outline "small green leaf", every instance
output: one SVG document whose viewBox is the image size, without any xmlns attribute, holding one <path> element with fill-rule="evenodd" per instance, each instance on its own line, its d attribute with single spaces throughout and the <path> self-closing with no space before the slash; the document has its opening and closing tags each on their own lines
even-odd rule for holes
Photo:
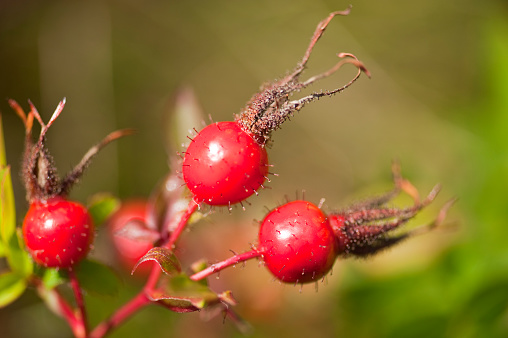
<svg viewBox="0 0 508 338">
<path fill-rule="evenodd" d="M 95 225 L 98 226 L 102 225 L 108 218 L 114 212 L 119 208 L 121 203 L 119 199 L 110 194 L 106 193 L 100 193 L 92 196 L 89 201 L 88 205 L 88 209 L 93 219 Z"/>
<path fill-rule="evenodd" d="M 18 275 L 27 277 L 33 274 L 34 268 L 34 264 L 32 258 L 24 248 L 24 243 L 22 238 L 21 229 L 18 229 L 14 236 L 11 237 L 8 243 L 8 249 L 6 255 L 8 263 L 12 271 L 18 273 Z"/>
<path fill-rule="evenodd" d="M 190 279 L 187 275 L 183 274 L 179 274 L 169 280 L 166 286 L 166 291 L 173 295 L 177 295 L 183 297 L 188 297 L 196 307 L 203 308 L 208 305 L 215 303 L 219 300 L 219 296 L 208 287 L 209 286 L 204 285 L 198 281 L 194 281 Z"/>
<path fill-rule="evenodd" d="M 217 304 L 221 301 L 220 297 L 206 286 L 198 282 L 191 280 L 186 274 L 180 274 L 164 279 L 164 284 L 162 288 L 154 291 L 150 296 L 154 300 L 176 312 L 186 312 L 199 310 L 211 305 Z"/>
<path fill-rule="evenodd" d="M 49 269 L 45 269 L 42 277 L 42 281 L 46 289 L 52 289 L 59 285 L 60 285 L 66 282 L 67 280 L 62 271 L 60 270 L 48 268 Z"/>
<path fill-rule="evenodd" d="M 23 276 L 21 276 L 14 272 L 8 272 L 0 275 L 0 308 L 6 306 L 14 301 L 22 295 L 25 290 L 27 285 L 26 280 Z"/>
<path fill-rule="evenodd" d="M 11 178 L 10 167 L 7 166 L 4 139 L 2 119 L 0 114 L 0 242 L 2 242 L 1 249 L 0 247 L 1 256 L 7 255 L 9 250 L 9 243 L 15 232 L 16 226 L 16 220 L 14 198 Z"/>
<path fill-rule="evenodd" d="M 15 231 L 16 226 L 15 215 L 15 209 L 14 200 L 10 170 L 10 168 L 3 163 L 0 163 L 0 239 L 4 244 L 9 242 Z M 0 157 L 2 157 L 2 145 L 0 145 Z M 1 120 L 0 123 L 0 139 L 2 138 L 1 131 Z"/>
<path fill-rule="evenodd" d="M 156 302 L 172 311 L 179 313 L 183 313 L 190 312 L 199 311 L 201 308 L 194 305 L 192 301 L 189 298 L 183 297 L 172 296 L 163 292 L 159 290 L 154 290 L 149 296 L 151 300 Z"/>
<path fill-rule="evenodd" d="M 137 262 L 132 271 L 132 275 L 139 265 L 147 261 L 153 261 L 157 263 L 163 272 L 170 275 L 181 272 L 181 267 L 177 257 L 173 254 L 171 250 L 161 247 L 155 247 L 151 249 Z"/>
<path fill-rule="evenodd" d="M 104 264 L 98 262 L 84 259 L 76 268 L 77 277 L 82 288 L 88 292 L 104 296 L 106 295 L 113 296 L 118 294 L 120 282 L 119 278 L 113 270 Z"/>
</svg>

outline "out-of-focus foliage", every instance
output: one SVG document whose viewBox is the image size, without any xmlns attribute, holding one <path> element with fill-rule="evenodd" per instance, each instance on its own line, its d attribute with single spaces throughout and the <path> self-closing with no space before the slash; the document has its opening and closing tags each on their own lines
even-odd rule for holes
<svg viewBox="0 0 508 338">
<path fill-rule="evenodd" d="M 445 201 L 454 196 L 460 198 L 449 214 L 449 225 L 410 240 L 369 260 L 338 261 L 326 283 L 318 283 L 319 293 L 310 285 L 303 288 L 280 285 L 253 262 L 221 272 L 220 279 L 210 278 L 210 286 L 216 293 L 231 289 L 239 303 L 235 310 L 253 325 L 255 337 L 508 337 L 508 204 L 506 198 L 508 178 L 508 9 L 504 1 L 475 2 L 470 0 L 432 1 L 421 2 L 387 1 L 355 1 L 351 15 L 334 19 L 316 48 L 305 74 L 311 77 L 335 64 L 337 52 L 352 52 L 364 62 L 373 75 L 372 80 L 362 77 L 347 92 L 309 106 L 274 134 L 269 156 L 279 175 L 259 197 L 251 198 L 246 212 L 217 213 L 192 228 L 179 242 L 182 270 L 204 256 L 212 263 L 228 257 L 230 251 L 248 250 L 258 231 L 250 220 L 263 218 L 264 212 L 298 189 L 306 189 L 306 198 L 316 202 L 324 196 L 330 211 L 356 199 L 390 190 L 390 160 L 399 158 L 403 173 L 423 192 L 439 181 L 444 187 L 435 204 L 409 226 L 430 221 Z M 279 77 L 297 64 L 317 23 L 331 11 L 345 9 L 350 2 L 300 0 L 296 1 L 125 1 L 0 1 L 0 98 L 10 97 L 21 103 L 31 98 L 46 121 L 59 99 L 67 97 L 67 107 L 48 135 L 49 147 L 61 172 L 66 172 L 89 147 L 115 128 L 136 127 L 138 134 L 121 140 L 102 151 L 72 196 L 81 201 L 98 192 L 107 191 L 122 198 L 148 194 L 169 169 L 166 149 L 173 149 L 175 143 L 171 121 L 178 89 L 191 86 L 203 109 L 217 121 L 231 119 L 263 82 Z M 166 336 L 238 337 L 234 326 L 217 318 L 204 322 L 198 314 L 174 314 L 162 308 L 148 307 L 114 333 L 113 337 Z M 67 337 L 71 333 L 64 323 L 48 311 L 32 291 L 0 311 L 1 337 Z M 0 103 L 4 127 L 7 161 L 13 173 L 18 173 L 24 135 L 23 125 L 4 101 Z M 127 300 L 141 286 L 129 276 L 124 276 L 116 298 L 87 295 L 88 312 L 94 325 Z M 333 88 L 349 79 L 355 70 L 346 67 L 338 73 L 310 90 Z M 12 174 L 19 223 L 26 209 L 22 185 Z M 94 257 L 112 263 L 104 233 L 98 234 Z M 394 203 L 409 203 L 401 198 Z"/>
</svg>

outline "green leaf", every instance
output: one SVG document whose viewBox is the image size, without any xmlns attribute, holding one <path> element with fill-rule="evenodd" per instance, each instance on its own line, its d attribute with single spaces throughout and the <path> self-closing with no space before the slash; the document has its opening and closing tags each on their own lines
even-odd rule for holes
<svg viewBox="0 0 508 338">
<path fill-rule="evenodd" d="M 7 249 L 8 248 L 6 253 L 7 261 L 12 271 L 16 272 L 18 275 L 26 277 L 31 276 L 34 270 L 34 264 L 32 259 L 28 252 L 24 248 L 24 243 L 22 238 L 21 229 L 18 230 L 13 237 L 12 235 L 7 245 Z"/>
<path fill-rule="evenodd" d="M 109 267 L 99 262 L 88 260 L 83 260 L 76 268 L 76 273 L 81 287 L 88 292 L 103 296 L 114 296 L 118 294 L 120 284 L 120 280 L 116 273 Z"/>
<path fill-rule="evenodd" d="M 161 247 L 155 247 L 151 249 L 137 262 L 132 271 L 133 274 L 139 265 L 147 261 L 153 261 L 157 263 L 163 272 L 169 275 L 181 272 L 181 267 L 179 262 L 176 256 L 169 249 Z"/>
<path fill-rule="evenodd" d="M 8 243 L 10 239 L 13 235 L 16 229 L 14 196 L 13 195 L 12 183 L 11 179 L 10 168 L 3 163 L 0 163 L 0 238 L 3 243 Z M 0 145 L 0 157 L 5 154 L 2 154 L 3 149 L 1 149 L 2 145 Z M 0 135 L 0 140 L 2 136 Z"/>
<path fill-rule="evenodd" d="M 45 269 L 42 277 L 42 281 L 46 289 L 52 289 L 59 285 L 60 285 L 66 282 L 67 280 L 66 276 L 64 276 L 63 272 L 60 270 L 49 268 Z"/>
<path fill-rule="evenodd" d="M 25 290 L 27 285 L 26 280 L 23 276 L 21 276 L 14 272 L 8 272 L 0 275 L 0 308 L 6 306 L 14 301 L 22 295 Z"/>
<path fill-rule="evenodd" d="M 16 220 L 14 198 L 11 177 L 10 168 L 6 162 L 6 157 L 2 119 L 0 114 L 0 243 L 1 241 L 0 250 L 0 256 L 4 256 L 8 254 L 9 248 L 9 243 L 15 232 L 16 226 Z"/>
<path fill-rule="evenodd" d="M 119 208 L 121 203 L 119 199 L 108 193 L 100 193 L 92 196 L 89 201 L 88 205 L 88 209 L 96 226 L 102 225 L 109 217 L 113 213 Z"/>
<path fill-rule="evenodd" d="M 179 275 L 172 276 L 164 280 L 165 282 L 162 288 L 154 291 L 149 295 L 151 299 L 157 302 L 175 312 L 187 312 L 200 310 L 206 307 L 220 303 L 222 295 L 220 296 L 201 283 L 191 280 L 186 274 L 177 274 Z"/>
</svg>

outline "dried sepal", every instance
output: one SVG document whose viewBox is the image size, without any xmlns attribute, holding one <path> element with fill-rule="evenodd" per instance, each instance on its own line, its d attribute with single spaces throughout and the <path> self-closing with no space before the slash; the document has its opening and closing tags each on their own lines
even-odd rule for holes
<svg viewBox="0 0 508 338">
<path fill-rule="evenodd" d="M 56 196 L 63 196 L 67 195 L 71 187 L 77 182 L 92 159 L 102 148 L 111 142 L 119 138 L 133 133 L 132 129 L 119 130 L 111 133 L 100 142 L 88 151 L 77 166 L 69 172 L 62 181 L 59 177 L 53 159 L 46 145 L 46 135 L 49 129 L 62 112 L 66 102 L 65 97 L 58 105 L 48 122 L 45 123 L 33 103 L 29 100 L 30 110 L 27 115 L 18 103 L 12 99 L 8 100 L 9 104 L 22 121 L 25 127 L 25 148 L 23 157 L 22 174 L 27 194 L 27 199 L 30 203 L 36 201 L 43 201 Z M 41 128 L 39 137 L 34 143 L 32 136 L 33 123 L 34 119 L 39 123 Z"/>
<path fill-rule="evenodd" d="M 247 104 L 245 108 L 236 116 L 236 120 L 247 130 L 253 134 L 257 142 L 263 145 L 269 140 L 271 132 L 275 130 L 295 112 L 303 108 L 306 104 L 325 96 L 330 96 L 342 92 L 354 83 L 364 71 L 370 78 L 370 74 L 364 65 L 352 53 L 340 53 L 336 55 L 341 59 L 335 66 L 324 72 L 309 78 L 305 81 L 300 81 L 300 77 L 304 70 L 312 52 L 316 44 L 323 34 L 330 21 L 337 15 L 348 15 L 351 8 L 350 6 L 348 9 L 331 13 L 327 18 L 319 23 L 307 48 L 302 59 L 296 68 L 291 73 L 279 80 L 265 85 L 260 92 L 256 93 Z M 356 76 L 349 82 L 345 85 L 332 90 L 316 92 L 302 98 L 290 101 L 289 99 L 290 95 L 303 89 L 317 81 L 334 74 L 338 70 L 345 64 L 353 64 L 358 70 Z"/>
<path fill-rule="evenodd" d="M 436 185 L 423 200 L 420 199 L 418 190 L 413 186 L 409 180 L 403 178 L 400 174 L 400 168 L 397 162 L 393 164 L 392 169 L 395 184 L 395 188 L 389 193 L 352 206 L 342 211 L 330 214 L 330 222 L 335 233 L 337 241 L 338 254 L 344 256 L 366 257 L 375 254 L 384 249 L 390 247 L 411 236 L 423 231 L 427 231 L 442 223 L 448 210 L 455 200 L 451 200 L 444 205 L 435 220 L 428 225 L 419 227 L 415 229 L 393 235 L 391 233 L 405 224 L 414 217 L 424 208 L 433 202 L 440 190 L 440 185 Z M 413 206 L 403 208 L 389 207 L 385 205 L 402 190 L 414 200 Z"/>
</svg>

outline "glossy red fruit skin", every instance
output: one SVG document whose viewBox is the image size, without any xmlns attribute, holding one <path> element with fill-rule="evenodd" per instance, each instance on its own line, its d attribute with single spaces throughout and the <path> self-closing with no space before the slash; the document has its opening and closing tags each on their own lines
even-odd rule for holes
<svg viewBox="0 0 508 338">
<path fill-rule="evenodd" d="M 258 249 L 262 254 L 265 265 L 278 280 L 288 283 L 306 283 L 315 281 L 324 276 L 333 266 L 336 256 L 336 244 L 333 231 L 325 214 L 315 205 L 309 202 L 300 200 L 287 203 L 271 211 L 262 222 L 259 232 L 259 245 Z"/>
<path fill-rule="evenodd" d="M 265 148 L 257 143 L 250 134 L 243 130 L 237 122 L 219 122 L 207 126 L 196 135 L 186 150 L 183 162 L 183 177 L 186 184 L 197 200 L 206 204 L 224 206 L 240 202 L 255 193 L 264 182 L 268 171 L 268 156 Z"/>
<path fill-rule="evenodd" d="M 122 203 L 119 209 L 113 213 L 107 222 L 109 228 L 109 232 L 114 246 L 121 264 L 130 272 L 139 260 L 142 257 L 154 246 L 152 242 L 148 241 L 132 239 L 119 234 L 128 222 L 137 221 L 147 225 L 148 219 L 148 202 L 144 200 L 130 200 Z M 145 275 L 150 271 L 151 264 L 141 264 L 136 270 L 136 275 L 142 274 Z"/>
<path fill-rule="evenodd" d="M 85 207 L 78 203 L 66 200 L 60 197 L 54 197 L 45 202 L 41 201 L 37 201 L 32 203 L 25 217 L 22 230 L 25 243 L 28 250 L 35 261 L 39 264 L 46 267 L 65 268 L 69 268 L 76 264 L 86 256 L 90 250 L 94 239 L 94 225 L 90 215 Z"/>
</svg>

